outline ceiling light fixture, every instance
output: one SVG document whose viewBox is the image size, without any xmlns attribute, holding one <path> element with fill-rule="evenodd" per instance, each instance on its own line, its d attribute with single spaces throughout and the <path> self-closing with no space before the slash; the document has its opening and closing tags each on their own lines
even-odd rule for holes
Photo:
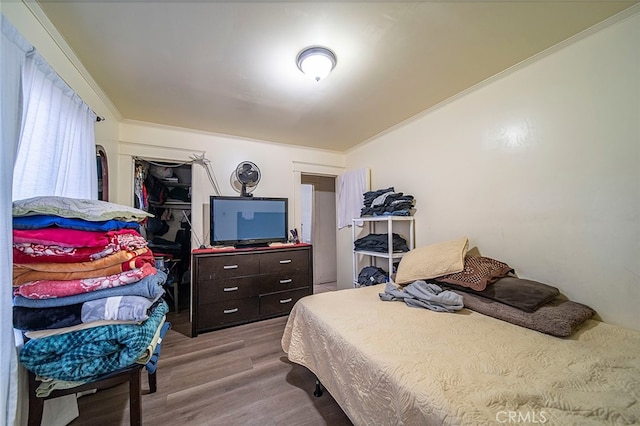
<svg viewBox="0 0 640 426">
<path fill-rule="evenodd" d="M 297 66 L 304 74 L 318 81 L 326 77 L 336 65 L 337 61 L 334 52 L 327 48 L 319 46 L 314 46 L 303 49 L 297 56 Z"/>
</svg>

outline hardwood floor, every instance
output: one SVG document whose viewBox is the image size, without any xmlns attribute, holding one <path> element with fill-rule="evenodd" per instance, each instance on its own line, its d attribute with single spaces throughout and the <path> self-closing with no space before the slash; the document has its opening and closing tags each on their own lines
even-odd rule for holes
<svg viewBox="0 0 640 426">
<path fill-rule="evenodd" d="M 156 426 L 193 425 L 258 425 L 265 426 L 312 425 L 351 425 L 350 421 L 327 391 L 321 398 L 314 398 L 315 376 L 305 368 L 290 362 L 279 345 L 287 317 L 277 318 L 201 334 L 194 339 L 170 329 L 164 340 L 157 373 L 158 387 L 156 394 L 149 394 L 146 371 L 142 376 L 143 393 L 142 400 L 143 424 Z M 128 425 L 128 388 L 126 384 L 78 398 L 80 416 L 70 425 Z M 313 291 L 331 291 L 331 284 Z"/>
<path fill-rule="evenodd" d="M 337 282 L 330 282 L 328 283 L 314 284 L 314 294 L 329 291 L 333 291 L 337 290 Z"/>
</svg>

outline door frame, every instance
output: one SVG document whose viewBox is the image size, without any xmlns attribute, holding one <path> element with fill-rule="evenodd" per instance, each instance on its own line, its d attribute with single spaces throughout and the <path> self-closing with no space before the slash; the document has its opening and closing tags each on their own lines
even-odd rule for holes
<svg viewBox="0 0 640 426">
<path fill-rule="evenodd" d="M 293 227 L 301 230 L 301 195 L 302 175 L 320 176 L 336 178 L 347 169 L 340 167 L 316 163 L 302 162 L 293 161 L 293 189 L 292 187 L 293 199 L 291 204 L 293 207 Z M 336 265 L 338 261 L 337 248 L 334 251 L 336 258 Z M 338 230 L 336 227 L 336 241 L 338 241 Z"/>
</svg>

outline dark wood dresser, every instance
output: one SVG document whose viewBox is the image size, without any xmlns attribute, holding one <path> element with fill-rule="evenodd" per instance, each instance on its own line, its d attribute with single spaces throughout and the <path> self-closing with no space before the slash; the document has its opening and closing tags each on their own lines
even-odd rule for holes
<svg viewBox="0 0 640 426">
<path fill-rule="evenodd" d="M 192 270 L 194 275 L 193 300 L 192 337 L 196 337 L 198 333 L 288 314 L 293 306 L 300 298 L 313 293 L 312 254 L 312 246 L 307 244 L 299 244 L 291 246 L 245 249 L 201 249 L 193 251 L 192 262 Z"/>
</svg>

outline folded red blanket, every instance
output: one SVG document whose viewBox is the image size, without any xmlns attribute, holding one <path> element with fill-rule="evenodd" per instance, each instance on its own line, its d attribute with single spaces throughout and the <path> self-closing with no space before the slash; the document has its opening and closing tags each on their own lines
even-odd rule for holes
<svg viewBox="0 0 640 426">
<path fill-rule="evenodd" d="M 130 229 L 124 229 L 113 231 L 88 231 L 53 227 L 48 228 L 34 229 L 28 229 L 24 230 L 18 229 L 13 229 L 13 242 L 17 244 L 24 243 L 31 243 L 47 245 L 55 245 L 63 247 L 103 247 L 117 239 L 117 235 L 126 234 L 140 235 L 137 231 Z"/>
<path fill-rule="evenodd" d="M 135 283 L 145 277 L 157 273 L 156 268 L 148 263 L 144 263 L 141 267 L 109 276 L 60 281 L 54 280 L 44 280 L 34 281 L 14 288 L 14 295 L 18 295 L 32 299 L 46 299 L 70 296 Z"/>
<path fill-rule="evenodd" d="M 132 250 L 147 247 L 147 241 L 140 235 L 136 233 L 125 233 L 121 234 L 117 234 L 111 242 L 102 247 L 66 247 L 55 245 L 49 245 L 30 242 L 13 244 L 13 258 L 15 263 L 23 264 L 32 263 L 70 263 L 92 261 L 108 256 L 122 250 Z"/>
<path fill-rule="evenodd" d="M 37 271 L 25 269 L 19 270 L 17 276 L 14 268 L 13 287 L 18 286 L 29 282 L 43 280 L 65 281 L 70 280 L 79 280 L 89 278 L 105 277 L 139 268 L 147 263 L 153 265 L 155 264 L 152 251 L 148 250 L 143 254 L 132 258 L 119 264 L 98 268 L 88 271 L 69 271 L 63 272 Z"/>
<path fill-rule="evenodd" d="M 22 264 L 15 261 L 13 265 L 13 277 L 18 276 L 26 272 L 31 271 L 58 272 L 71 272 L 90 271 L 120 264 L 132 259 L 137 256 L 141 256 L 146 254 L 150 251 L 147 247 L 133 250 L 122 250 L 102 258 L 93 261 L 64 263 L 54 263 L 50 262 L 36 263 L 28 263 Z"/>
</svg>

